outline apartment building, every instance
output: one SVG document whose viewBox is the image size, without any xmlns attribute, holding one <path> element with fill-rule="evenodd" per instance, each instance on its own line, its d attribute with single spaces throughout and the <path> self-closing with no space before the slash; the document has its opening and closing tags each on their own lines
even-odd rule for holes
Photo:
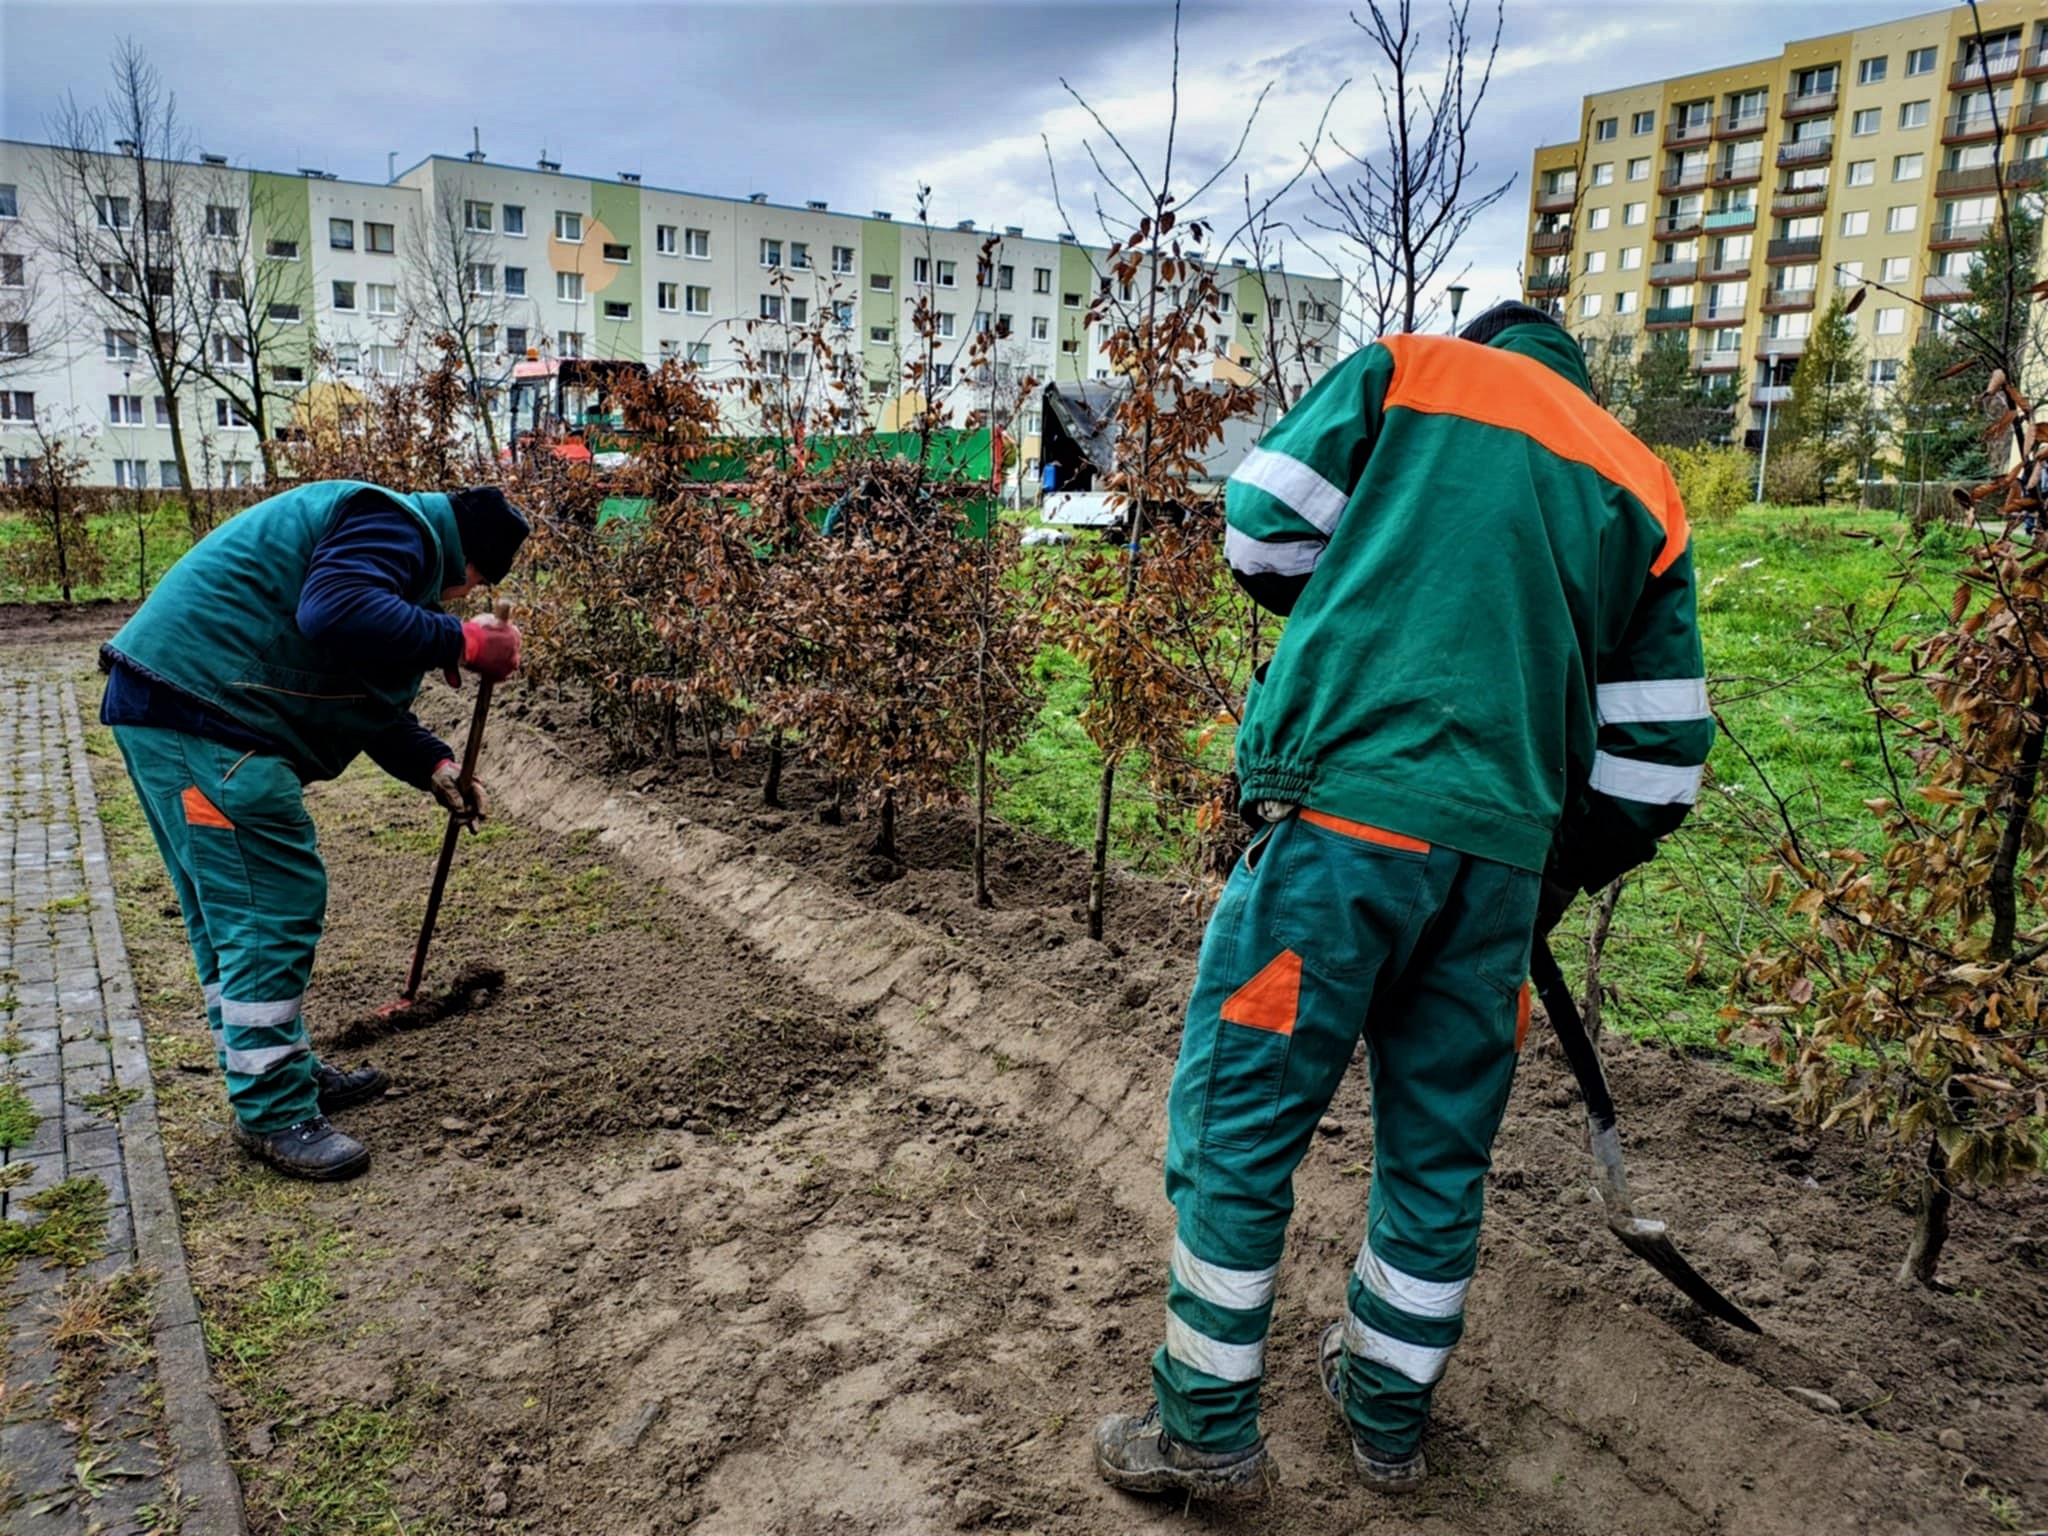
<svg viewBox="0 0 2048 1536">
<path fill-rule="evenodd" d="M 966 223 L 933 228 L 879 209 L 864 215 L 754 196 L 724 197 L 646 186 L 632 173 L 603 179 L 567 173 L 553 160 L 519 168 L 476 153 L 427 158 L 385 183 L 354 182 L 311 168 L 292 173 L 230 169 L 214 156 L 182 168 L 186 216 L 248 236 L 237 248 L 269 274 L 269 374 L 285 429 L 324 368 L 343 388 L 415 368 L 455 294 L 486 374 L 501 382 L 520 359 L 585 357 L 696 362 L 714 381 L 753 376 L 802 403 L 815 431 L 850 424 L 849 394 L 868 423 L 891 428 L 925 404 L 902 391 L 905 354 L 922 355 L 912 316 L 929 298 L 938 340 L 927 388 L 956 420 L 990 400 L 986 376 L 969 378 L 975 337 L 991 330 L 999 380 L 1109 378 L 1108 328 L 1084 319 L 1105 278 L 1105 253 L 1064 234 L 1050 240 Z M 94 473 L 103 483 L 157 487 L 176 484 L 169 404 L 150 383 L 134 337 L 106 324 L 93 295 L 48 252 L 37 227 L 59 216 L 46 202 L 60 184 L 49 146 L 0 142 L 0 283 L 29 283 L 35 299 L 23 322 L 0 326 L 0 450 L 15 473 L 30 452 L 30 418 L 95 424 Z M 1240 376 L 1276 351 L 1307 381 L 1338 360 L 1341 282 L 1237 261 L 1216 268 L 1231 329 L 1205 367 L 1214 376 Z M 179 399 L 193 470 L 235 485 L 261 478 L 253 429 L 231 403 L 197 381 Z M 1016 421 L 1027 478 L 1036 471 L 1038 406 L 1024 400 Z M 803 337 L 822 323 L 829 351 L 822 365 Z M 859 379 L 854 391 L 833 392 L 827 377 Z"/>
<path fill-rule="evenodd" d="M 1579 138 L 1534 151 L 1524 272 L 1526 298 L 1556 311 L 1588 348 L 1623 354 L 1652 343 L 1688 347 L 1696 374 L 1738 383 L 1738 426 L 1753 442 L 1766 403 L 1783 401 L 1813 325 L 1834 294 L 1871 280 L 1936 307 L 1959 299 L 1996 216 L 1993 147 L 2003 129 L 2007 186 L 2048 188 L 2048 21 L 2038 0 L 1984 0 L 1981 39 L 1962 6 L 1786 45 L 1778 56 L 1583 97 Z M 1870 383 L 1882 390 L 1897 379 L 1927 315 L 1900 297 L 1873 290 L 1855 317 Z"/>
</svg>

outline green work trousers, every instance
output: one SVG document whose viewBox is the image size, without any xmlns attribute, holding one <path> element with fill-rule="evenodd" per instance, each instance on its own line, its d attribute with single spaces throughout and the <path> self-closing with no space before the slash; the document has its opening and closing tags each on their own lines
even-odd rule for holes
<svg viewBox="0 0 2048 1536">
<path fill-rule="evenodd" d="M 1463 1329 L 1463 1298 L 1475 1266 L 1486 1176 L 1528 1016 L 1525 983 L 1539 888 L 1539 875 L 1304 810 L 1263 831 L 1234 871 L 1206 932 L 1169 1103 L 1166 1188 L 1179 1218 L 1169 1277 L 1166 1342 L 1154 1358 L 1155 1389 L 1166 1431 L 1199 1450 L 1231 1451 L 1256 1441 L 1265 1341 L 1293 1198 L 1292 1177 L 1363 1035 L 1370 1075 L 1375 1150 L 1364 1240 L 1348 1286 L 1344 1399 L 1354 1434 L 1383 1455 L 1404 1456 L 1420 1441 L 1434 1388 Z"/>
<path fill-rule="evenodd" d="M 231 1106 L 239 1122 L 251 1132 L 273 1132 L 312 1117 L 317 1112 L 316 1068 L 301 1011 L 324 921 L 328 884 L 299 778 L 284 758 L 241 750 L 164 728 L 116 726 L 113 731 L 180 904 Z"/>
</svg>

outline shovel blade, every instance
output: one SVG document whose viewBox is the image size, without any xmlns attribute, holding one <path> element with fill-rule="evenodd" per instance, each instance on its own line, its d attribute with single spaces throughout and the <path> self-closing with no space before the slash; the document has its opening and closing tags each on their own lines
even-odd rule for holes
<svg viewBox="0 0 2048 1536">
<path fill-rule="evenodd" d="M 1608 1224 L 1626 1247 L 1649 1264 L 1711 1316 L 1750 1333 L 1762 1334 L 1760 1326 L 1732 1301 L 1696 1271 L 1678 1251 L 1663 1223 L 1633 1216 L 1613 1218 Z"/>
</svg>

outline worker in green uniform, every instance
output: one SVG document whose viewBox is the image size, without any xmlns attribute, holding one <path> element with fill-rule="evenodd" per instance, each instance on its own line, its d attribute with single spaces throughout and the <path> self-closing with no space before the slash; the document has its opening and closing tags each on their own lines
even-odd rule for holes
<svg viewBox="0 0 2048 1536">
<path fill-rule="evenodd" d="M 1578 891 L 1596 891 L 1652 855 L 1694 801 L 1711 738 L 1686 517 L 1668 469 L 1591 399 L 1581 350 L 1544 312 L 1511 303 L 1484 314 L 1458 337 L 1394 336 L 1359 351 L 1316 384 L 1232 474 L 1226 492 L 1226 559 L 1252 597 L 1290 622 L 1244 709 L 1236 767 L 1257 835 L 1230 878 L 1205 934 L 1168 1107 L 1167 1191 L 1178 1217 L 1151 1408 L 1105 1419 L 1096 1436 L 1097 1469 L 1119 1488 L 1221 1499 L 1258 1495 L 1274 1474 L 1258 1418 L 1265 1344 L 1292 1200 L 1292 1176 L 1362 1037 L 1367 1047 L 1374 1128 L 1372 1188 L 1345 1316 L 1323 1332 L 1318 1370 L 1369 1486 L 1399 1492 L 1425 1478 L 1422 1442 L 1432 1394 L 1458 1340 L 1477 1255 L 1485 1179 L 1527 1021 L 1529 949 Z"/>
<path fill-rule="evenodd" d="M 481 785 L 462 786 L 453 753 L 410 712 L 425 672 L 439 669 L 455 685 L 459 666 L 498 680 L 517 669 L 521 635 L 489 615 L 464 621 L 445 611 L 480 584 L 504 579 L 529 525 L 496 487 L 411 495 L 353 481 L 303 484 L 259 503 L 216 529 L 187 553 L 101 653 L 107 682 L 102 705 L 179 899 L 234 1117 L 234 1139 L 253 1156 L 294 1177 L 345 1179 L 368 1167 L 368 1148 L 333 1125 L 327 1115 L 383 1093 L 388 1081 L 377 1068 L 335 1069 L 314 1056 L 301 1012 L 327 905 L 326 876 L 301 790 L 306 782 L 335 777 L 361 752 L 475 826 L 489 811 Z"/>
</svg>

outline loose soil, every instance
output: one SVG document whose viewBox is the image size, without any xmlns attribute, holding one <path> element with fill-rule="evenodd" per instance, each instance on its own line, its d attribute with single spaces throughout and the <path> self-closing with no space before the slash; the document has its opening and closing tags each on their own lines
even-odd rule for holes
<svg viewBox="0 0 2048 1536">
<path fill-rule="evenodd" d="M 167 1131 L 205 1305 L 226 1318 L 286 1244 L 330 1232 L 325 1325 L 295 1342 L 283 1394 L 227 1403 L 257 1533 L 322 1530 L 293 1489 L 322 1427 L 363 1408 L 398 1415 L 418 1431 L 392 1482 L 398 1529 L 554 1533 L 909 1533 L 981 1528 L 1074 1536 L 1174 1529 L 1581 1536 L 2024 1530 L 2048 1511 L 2048 1200 L 2039 1189 L 1991 1195 L 1961 1211 L 1940 1296 L 1891 1283 L 1909 1223 L 1853 1144 L 1800 1137 L 1759 1085 L 1652 1047 L 1615 1044 L 1609 1061 L 1642 1208 L 1673 1219 L 1682 1248 L 1765 1325 L 1757 1340 L 1709 1324 L 1606 1234 L 1591 1196 L 1575 1098 L 1556 1054 L 1532 1042 L 1499 1146 L 1469 1334 L 1440 1393 L 1427 1491 L 1394 1505 L 1359 1489 L 1312 1375 L 1315 1335 L 1340 1309 L 1372 1167 L 1363 1072 L 1349 1080 L 1304 1165 L 1269 1353 L 1266 1424 L 1284 1473 L 1270 1503 L 1232 1515 L 1135 1502 L 1105 1489 L 1088 1464 L 1095 1417 L 1145 1400 L 1171 1224 L 1158 1179 L 1164 1106 L 1200 917 L 1171 882 L 1116 881 L 1108 945 L 1084 938 L 1082 856 L 1004 832 L 991 912 L 973 906 L 958 816 L 909 817 L 899 866 L 869 855 L 870 826 L 821 824 L 822 784 L 792 771 L 782 811 L 762 808 L 752 766 L 609 767 L 567 703 L 513 688 L 484 752 L 502 822 L 461 849 L 431 978 L 496 964 L 506 981 L 434 1023 L 340 1052 L 401 984 L 439 832 L 426 807 L 361 770 L 313 792 L 334 890 L 310 1017 L 323 1047 L 391 1068 L 401 1092 L 344 1118 L 376 1153 L 367 1178 L 281 1209 L 228 1145 L 217 1078 L 187 1073 Z M 196 998 L 175 985 L 176 948 L 159 924 L 137 946 L 152 1029 L 205 1065 Z M 1819 1412 L 1790 1389 L 1832 1393 L 1850 1413 Z M 431 707 L 453 730 L 464 704 L 436 690 Z"/>
</svg>

